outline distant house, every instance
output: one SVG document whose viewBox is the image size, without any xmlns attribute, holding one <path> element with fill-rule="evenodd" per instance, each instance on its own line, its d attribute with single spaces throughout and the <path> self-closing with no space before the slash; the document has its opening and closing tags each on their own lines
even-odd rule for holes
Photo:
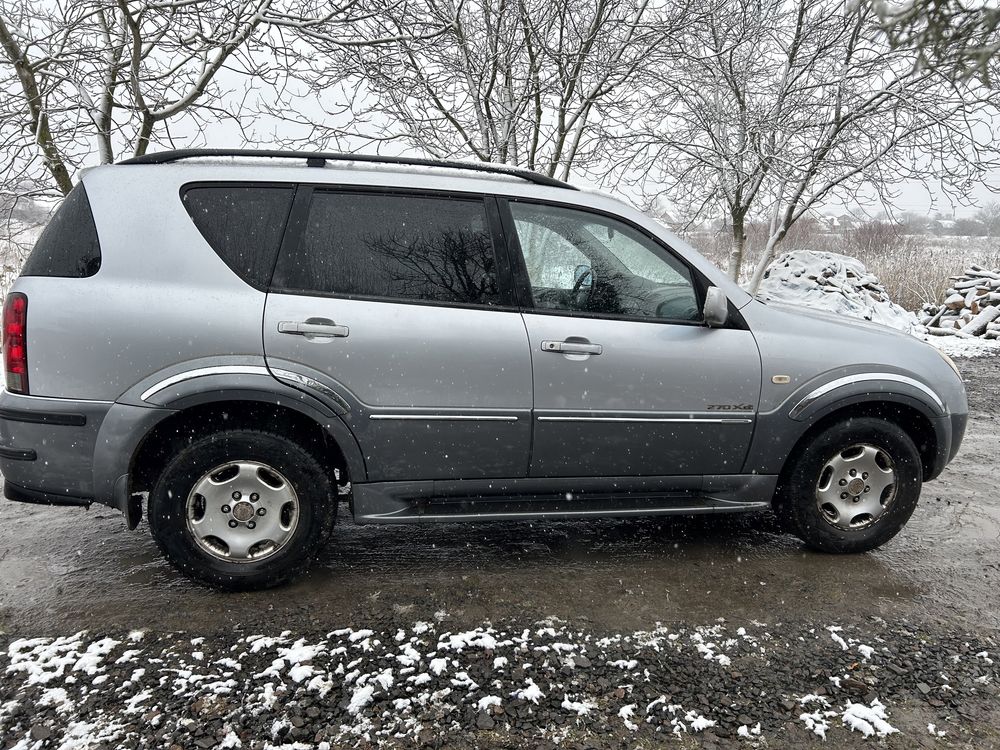
<svg viewBox="0 0 1000 750">
<path fill-rule="evenodd" d="M 846 213 L 839 215 L 821 215 L 817 217 L 817 221 L 822 229 L 828 232 L 835 233 L 842 233 L 857 228 L 862 222 L 855 217 Z"/>
</svg>

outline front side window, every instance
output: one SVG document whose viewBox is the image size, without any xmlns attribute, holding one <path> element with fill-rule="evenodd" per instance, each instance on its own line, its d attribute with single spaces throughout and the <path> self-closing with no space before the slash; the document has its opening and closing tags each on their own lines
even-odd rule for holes
<svg viewBox="0 0 1000 750">
<path fill-rule="evenodd" d="M 554 206 L 511 202 L 510 206 L 530 283 L 533 303 L 536 308 L 624 317 L 682 321 L 701 321 L 701 316 L 694 284 L 689 269 L 647 237 L 624 223 L 596 214 Z"/>
<path fill-rule="evenodd" d="M 296 254 L 280 257 L 273 284 L 275 288 L 299 292 L 489 306 L 499 304 L 496 258 L 483 201 L 433 197 L 318 191 L 313 196 L 306 228 Z"/>
</svg>

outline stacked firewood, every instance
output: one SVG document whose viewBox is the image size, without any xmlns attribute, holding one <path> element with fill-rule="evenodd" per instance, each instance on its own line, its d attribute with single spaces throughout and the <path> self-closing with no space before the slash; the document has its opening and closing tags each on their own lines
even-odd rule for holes
<svg viewBox="0 0 1000 750">
<path fill-rule="evenodd" d="M 918 317 L 931 335 L 952 335 L 966 338 L 979 337 L 994 339 L 1000 338 L 1000 271 L 990 270 L 972 263 L 960 276 L 948 277 L 953 283 L 946 293 L 947 297 L 941 305 L 931 304 L 924 305 Z"/>
</svg>

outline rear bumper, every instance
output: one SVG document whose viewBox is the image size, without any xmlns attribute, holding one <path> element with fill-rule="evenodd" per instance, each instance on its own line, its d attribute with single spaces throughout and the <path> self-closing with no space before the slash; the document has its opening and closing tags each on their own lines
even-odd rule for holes
<svg viewBox="0 0 1000 750">
<path fill-rule="evenodd" d="M 100 428 L 112 404 L 108 402 L 80 401 L 16 395 L 0 390 L 0 467 L 5 479 L 5 496 L 9 499 L 50 504 L 82 505 L 94 501 L 94 484 L 93 459 Z"/>
<path fill-rule="evenodd" d="M 156 423 L 175 412 L 161 408 L 147 408 L 110 402 L 69 400 L 17 395 L 0 389 L 0 468 L 5 480 L 5 496 L 11 500 L 58 505 L 87 505 L 93 502 L 108 505 L 124 512 L 128 510 L 128 476 L 132 456 L 141 440 Z"/>
<path fill-rule="evenodd" d="M 4 497 L 8 500 L 32 504 L 61 506 L 88 507 L 93 503 L 93 498 L 86 498 L 55 494 L 42 491 L 34 490 L 16 485 L 8 481 L 4 481 Z"/>
</svg>

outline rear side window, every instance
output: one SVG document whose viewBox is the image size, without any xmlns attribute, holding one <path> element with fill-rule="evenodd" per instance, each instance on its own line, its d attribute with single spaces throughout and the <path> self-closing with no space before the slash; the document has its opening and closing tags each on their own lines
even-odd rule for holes
<svg viewBox="0 0 1000 750">
<path fill-rule="evenodd" d="M 184 190 L 182 198 L 185 207 L 202 236 L 229 267 L 246 282 L 260 289 L 267 289 L 289 213 L 294 191 L 292 186 L 213 185 L 209 186 L 190 186 Z"/>
<path fill-rule="evenodd" d="M 496 261 L 484 201 L 433 197 L 317 191 L 313 196 L 306 228 L 296 254 L 282 255 L 276 268 L 273 286 L 286 291 L 491 306 L 499 303 Z"/>
<path fill-rule="evenodd" d="M 21 272 L 22 276 L 38 276 L 80 278 L 92 276 L 98 272 L 101 264 L 101 250 L 96 228 L 86 191 L 82 184 L 77 184 L 66 197 L 44 229 L 24 264 Z"/>
</svg>

